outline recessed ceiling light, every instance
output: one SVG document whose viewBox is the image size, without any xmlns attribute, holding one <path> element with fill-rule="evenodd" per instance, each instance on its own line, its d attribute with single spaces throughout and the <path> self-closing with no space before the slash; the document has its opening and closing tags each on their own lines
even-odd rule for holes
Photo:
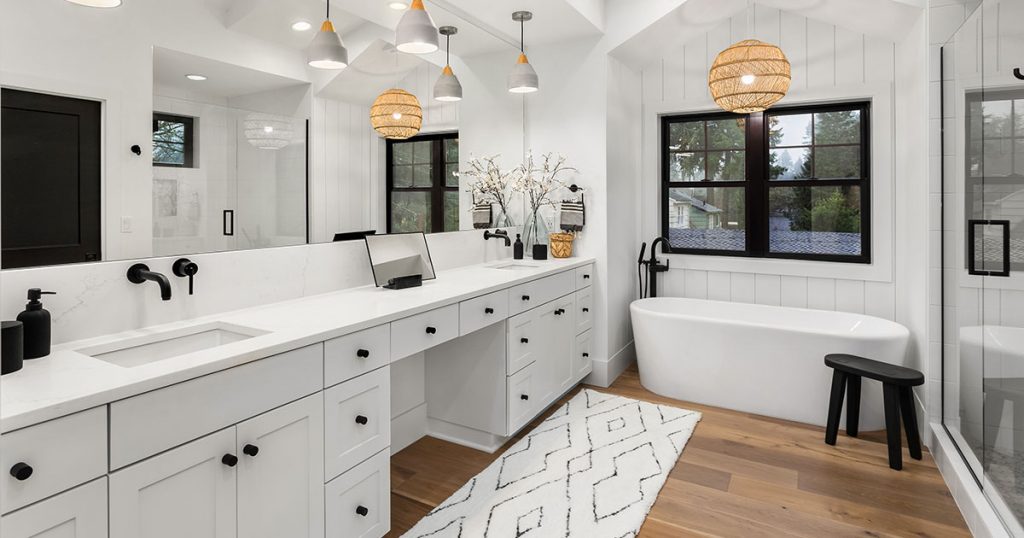
<svg viewBox="0 0 1024 538">
<path fill-rule="evenodd" d="M 203 81 L 207 80 L 207 77 L 203 75 L 197 74 L 188 74 L 187 73 L 186 78 L 193 81 Z"/>
<path fill-rule="evenodd" d="M 122 0 L 66 0 L 75 4 L 91 7 L 106 8 L 111 8 L 120 6 L 122 4 Z"/>
<path fill-rule="evenodd" d="M 312 23 L 305 21 L 298 21 L 293 23 L 291 27 L 294 31 L 304 32 L 310 30 L 312 27 Z"/>
<path fill-rule="evenodd" d="M 401 2 L 396 1 L 394 2 L 390 2 L 389 5 L 390 8 L 397 11 L 401 11 L 408 8 L 408 4 Z"/>
</svg>

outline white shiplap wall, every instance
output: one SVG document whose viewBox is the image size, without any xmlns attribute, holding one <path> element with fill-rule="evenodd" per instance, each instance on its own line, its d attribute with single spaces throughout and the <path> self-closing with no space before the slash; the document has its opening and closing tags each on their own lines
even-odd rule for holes
<svg viewBox="0 0 1024 538">
<path fill-rule="evenodd" d="M 782 268 L 770 273 L 749 270 L 749 261 L 738 257 L 728 270 L 704 271 L 685 267 L 692 256 L 672 256 L 673 269 L 663 276 L 661 286 L 664 295 L 863 313 L 890 319 L 895 319 L 895 294 L 892 279 L 873 280 L 809 277 Z M 755 38 L 780 44 L 792 63 L 792 91 L 825 90 L 837 99 L 842 99 L 842 88 L 894 82 L 894 43 L 784 11 L 755 4 L 752 29 Z M 642 69 L 644 122 L 657 121 L 651 112 L 679 103 L 681 110 L 714 109 L 706 85 L 707 71 L 718 52 L 732 43 L 749 37 L 746 14 L 740 14 L 688 42 L 680 48 L 663 52 Z M 658 196 L 660 171 L 650 153 L 644 158 L 643 189 L 644 237 L 653 237 L 660 234 Z M 892 230 L 874 229 L 875 234 L 891 234 Z M 657 145 L 656 140 L 644 140 L 644 146 Z M 841 274 L 843 269 L 837 268 L 834 273 Z"/>
</svg>

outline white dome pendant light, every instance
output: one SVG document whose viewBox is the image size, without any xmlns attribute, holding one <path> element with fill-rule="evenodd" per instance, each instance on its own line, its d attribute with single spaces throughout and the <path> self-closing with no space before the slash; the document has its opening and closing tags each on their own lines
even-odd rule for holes
<svg viewBox="0 0 1024 538">
<path fill-rule="evenodd" d="M 521 26 L 521 53 L 513 69 L 508 78 L 508 91 L 512 93 L 532 93 L 539 90 L 539 77 L 525 55 L 524 26 L 525 22 L 531 20 L 533 16 L 531 12 L 527 11 L 518 11 L 513 13 L 512 17 L 514 21 L 519 22 Z"/>
<path fill-rule="evenodd" d="M 408 9 L 402 16 L 396 29 L 396 48 L 402 52 L 414 54 L 426 54 L 436 52 L 439 48 L 438 30 L 424 6 L 423 0 L 413 0 Z"/>
<path fill-rule="evenodd" d="M 344 45 L 340 36 L 335 30 L 334 26 L 330 19 L 330 0 L 328 0 L 326 18 L 317 34 L 310 45 L 307 56 L 309 66 L 319 69 L 344 69 L 348 64 L 348 52 Z"/>
<path fill-rule="evenodd" d="M 439 34 L 446 36 L 446 64 L 439 78 L 435 84 L 434 91 L 434 96 L 435 100 L 445 102 L 453 102 L 462 100 L 463 91 L 462 87 L 458 79 L 455 75 L 450 65 L 450 37 L 458 32 L 458 28 L 451 26 L 442 26 L 439 30 Z"/>
</svg>

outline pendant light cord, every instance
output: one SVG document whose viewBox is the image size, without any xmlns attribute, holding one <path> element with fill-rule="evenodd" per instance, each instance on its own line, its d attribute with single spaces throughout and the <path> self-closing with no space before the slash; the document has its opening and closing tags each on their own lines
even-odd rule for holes
<svg viewBox="0 0 1024 538">
<path fill-rule="evenodd" d="M 327 1 L 327 6 L 326 17 L 329 22 L 330 19 L 330 4 L 331 4 L 330 0 Z"/>
<path fill-rule="evenodd" d="M 525 21 L 521 20 L 520 19 L 521 27 L 521 53 L 525 54 Z"/>
<path fill-rule="evenodd" d="M 446 35 L 446 65 L 450 65 L 450 35 Z"/>
</svg>

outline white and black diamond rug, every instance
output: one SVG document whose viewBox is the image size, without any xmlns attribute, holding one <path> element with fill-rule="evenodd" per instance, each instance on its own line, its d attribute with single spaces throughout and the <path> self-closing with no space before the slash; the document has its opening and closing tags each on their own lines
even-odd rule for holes
<svg viewBox="0 0 1024 538">
<path fill-rule="evenodd" d="M 584 389 L 402 536 L 408 538 L 508 538 L 529 537 L 621 538 L 636 536 L 666 479 L 701 417 L 699 412 L 649 403 Z"/>
</svg>

